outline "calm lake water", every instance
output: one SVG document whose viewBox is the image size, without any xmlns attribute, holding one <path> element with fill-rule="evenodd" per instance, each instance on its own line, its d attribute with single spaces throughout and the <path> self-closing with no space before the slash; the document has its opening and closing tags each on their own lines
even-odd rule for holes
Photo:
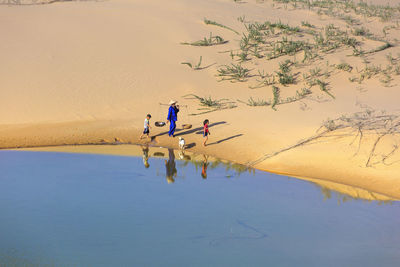
<svg viewBox="0 0 400 267">
<path fill-rule="evenodd" d="M 206 158 L 196 164 L 188 162 L 149 157 L 146 169 L 146 158 L 46 152 L 0 151 L 0 266 L 400 266 L 400 206 L 398 202 L 371 202 L 353 199 L 339 202 L 334 193 L 328 200 L 319 187 L 309 182 L 257 171 L 245 171 L 242 167 L 208 162 Z M 165 156 L 177 156 L 177 152 L 165 150 Z"/>
</svg>

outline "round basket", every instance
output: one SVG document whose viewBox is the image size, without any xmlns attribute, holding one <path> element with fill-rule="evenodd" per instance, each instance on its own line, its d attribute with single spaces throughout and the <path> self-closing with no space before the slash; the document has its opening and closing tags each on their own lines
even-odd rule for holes
<svg viewBox="0 0 400 267">
<path fill-rule="evenodd" d="M 157 127 L 162 127 L 166 125 L 166 123 L 165 122 L 157 121 L 155 123 L 156 128 Z"/>
<path fill-rule="evenodd" d="M 188 129 L 192 128 L 192 125 L 190 124 L 183 124 L 182 127 L 184 129 Z"/>
</svg>

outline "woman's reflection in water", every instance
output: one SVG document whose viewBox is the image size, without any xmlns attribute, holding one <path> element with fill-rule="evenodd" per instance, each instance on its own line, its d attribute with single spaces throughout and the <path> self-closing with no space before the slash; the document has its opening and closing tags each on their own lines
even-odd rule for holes
<svg viewBox="0 0 400 267">
<path fill-rule="evenodd" d="M 168 150 L 169 154 L 169 161 L 165 160 L 166 172 L 166 178 L 168 183 L 174 183 L 175 181 L 175 179 L 174 179 L 177 175 L 177 171 L 175 161 L 175 157 L 174 150 L 169 148 Z"/>
<path fill-rule="evenodd" d="M 208 156 L 204 155 L 203 156 L 204 158 L 202 166 L 202 170 L 201 175 L 203 179 L 207 179 L 207 168 L 209 164 L 208 161 Z"/>
<path fill-rule="evenodd" d="M 145 167 L 145 168 L 149 168 L 149 166 L 150 166 L 148 162 L 149 154 L 149 147 L 146 143 L 146 145 L 142 146 L 142 150 L 143 154 L 142 159 L 143 157 L 143 163 Z"/>
</svg>

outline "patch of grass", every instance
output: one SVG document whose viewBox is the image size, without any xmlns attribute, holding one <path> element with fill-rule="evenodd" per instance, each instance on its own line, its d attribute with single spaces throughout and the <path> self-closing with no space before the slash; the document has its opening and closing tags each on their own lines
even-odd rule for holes
<svg viewBox="0 0 400 267">
<path fill-rule="evenodd" d="M 256 100 L 251 97 L 246 101 L 248 102 L 244 102 L 239 100 L 238 101 L 243 103 L 249 106 L 254 106 L 252 107 L 261 106 L 267 106 L 271 104 L 267 101 L 262 99 L 258 99 Z"/>
<path fill-rule="evenodd" d="M 344 45 L 351 47 L 355 48 L 358 44 L 358 42 L 355 38 L 347 36 L 347 34 L 346 34 L 340 38 L 339 39 L 340 42 Z"/>
<path fill-rule="evenodd" d="M 200 56 L 199 61 L 197 64 L 193 65 L 189 62 L 184 62 L 180 63 L 188 66 L 192 69 L 195 70 L 199 70 L 201 69 L 200 65 L 201 67 L 202 60 L 202 56 Z"/>
<path fill-rule="evenodd" d="M 322 75 L 321 73 L 322 69 L 318 67 L 316 67 L 314 68 L 309 70 L 311 78 L 312 77 L 318 77 Z"/>
<path fill-rule="evenodd" d="M 381 46 L 369 51 L 362 51 L 367 47 L 364 43 L 366 38 L 379 41 L 379 37 L 374 36 L 365 26 L 343 26 L 342 22 L 340 27 L 332 24 L 325 26 L 318 25 L 314 26 L 307 21 L 302 21 L 301 25 L 289 25 L 280 21 L 276 22 L 265 21 L 259 22 L 248 22 L 243 16 L 237 20 L 242 22 L 245 29 L 239 41 L 239 47 L 220 53 L 230 53 L 233 64 L 222 65 L 218 68 L 216 76 L 223 80 L 229 80 L 233 82 L 251 82 L 248 87 L 253 89 L 268 86 L 272 86 L 274 98 L 263 100 L 248 99 L 246 104 L 252 106 L 263 105 L 268 102 L 275 109 L 278 104 L 290 103 L 310 93 L 312 88 L 315 93 L 317 88 L 331 97 L 336 98 L 329 89 L 328 78 L 339 73 L 336 69 L 343 71 L 355 73 L 352 66 L 346 62 L 334 65 L 328 63 L 326 55 L 335 53 L 339 50 L 346 53 L 353 51 L 353 56 L 359 56 L 363 59 L 367 59 L 365 54 L 378 52 L 392 46 L 386 41 Z M 353 0 L 286 0 L 288 4 L 294 3 L 300 6 L 307 6 L 321 10 L 321 14 L 335 16 L 336 18 L 348 20 L 352 24 L 357 24 L 357 19 L 361 19 L 360 12 L 356 14 L 352 4 Z M 263 72 L 253 75 L 244 62 L 256 60 L 256 64 L 261 61 L 255 59 L 265 57 L 268 61 L 279 57 L 290 58 L 295 62 L 287 61 L 279 63 L 279 68 L 269 74 Z M 299 75 L 303 75 L 305 86 L 304 91 L 296 91 L 296 95 L 281 99 L 278 86 L 283 90 L 284 86 L 295 84 L 301 79 Z M 391 63 L 392 67 L 386 68 L 384 73 L 379 74 L 382 83 L 390 84 L 390 77 L 397 71 L 400 75 L 400 64 L 395 64 L 392 56 Z M 351 80 L 360 82 L 372 75 L 373 70 L 365 70 Z M 226 27 L 222 24 L 204 19 L 205 24 Z M 312 68 L 304 67 L 315 63 Z M 283 3 L 284 0 L 276 0 L 275 2 Z M 335 4 L 343 7 L 338 9 Z M 301 58 L 297 58 L 300 52 Z"/>
<path fill-rule="evenodd" d="M 304 51 L 304 55 L 302 61 L 302 63 L 306 63 L 306 62 L 308 63 L 312 61 L 318 57 L 318 55 L 317 51 L 313 50 L 314 49 L 305 48 Z"/>
<path fill-rule="evenodd" d="M 290 68 L 293 64 L 293 62 L 292 61 L 288 59 L 288 60 L 279 63 L 279 68 L 282 73 L 286 73 L 290 72 Z"/>
<path fill-rule="evenodd" d="M 389 86 L 390 82 L 394 79 L 392 78 L 390 73 L 384 73 L 383 77 L 378 80 L 385 86 Z"/>
<path fill-rule="evenodd" d="M 293 84 L 295 80 L 294 75 L 290 73 L 290 68 L 293 63 L 289 60 L 287 60 L 284 62 L 279 63 L 279 69 L 281 70 L 276 72 L 276 73 L 278 77 L 279 83 L 283 85 Z"/>
<path fill-rule="evenodd" d="M 263 56 L 260 52 L 260 50 L 258 46 L 254 46 L 254 48 L 252 49 L 250 49 L 250 51 L 254 57 L 255 56 L 257 58 L 262 58 Z"/>
<path fill-rule="evenodd" d="M 323 75 L 322 70 L 320 67 L 316 67 L 311 69 L 310 69 L 308 73 L 304 73 L 303 76 L 304 81 L 308 81 L 306 82 L 312 86 L 316 84 L 312 84 L 315 80 L 315 78 L 319 77 Z"/>
<path fill-rule="evenodd" d="M 363 56 L 367 53 L 364 51 L 360 48 L 354 47 L 353 50 L 353 56 Z"/>
<path fill-rule="evenodd" d="M 273 98 L 271 108 L 272 106 L 272 109 L 276 110 L 275 106 L 278 104 L 279 104 L 280 100 L 280 89 L 278 87 L 274 86 L 272 86 Z"/>
<path fill-rule="evenodd" d="M 258 70 L 258 75 L 256 76 L 260 77 L 257 79 L 258 84 L 255 86 L 249 86 L 250 89 L 254 89 L 263 87 L 268 86 L 274 84 L 275 84 L 275 76 L 272 74 L 265 73 L 264 71 L 260 72 L 262 71 Z"/>
<path fill-rule="evenodd" d="M 358 77 L 356 76 L 351 77 L 348 79 L 352 82 L 356 82 L 360 83 L 366 79 L 369 79 L 381 73 L 382 72 L 382 68 L 380 66 L 370 65 L 366 65 L 365 68 L 360 71 Z"/>
<path fill-rule="evenodd" d="M 334 99 L 335 99 L 334 95 L 333 95 L 329 92 L 327 87 L 328 83 L 319 79 L 311 79 L 313 80 L 309 80 L 307 83 L 310 87 L 317 86 L 318 86 L 320 90 L 328 95 Z"/>
<path fill-rule="evenodd" d="M 213 36 L 211 32 L 210 31 L 210 35 L 208 38 L 204 37 L 204 39 L 193 42 L 182 42 L 181 44 L 185 45 L 200 46 L 211 46 L 215 45 L 224 44 L 228 42 L 221 37 L 219 36 Z"/>
<path fill-rule="evenodd" d="M 384 35 L 384 37 L 386 37 L 390 29 L 393 29 L 397 27 L 395 26 L 393 25 L 386 25 L 388 26 L 384 26 L 382 30 L 382 31 Z M 399 25 L 397 25 L 398 28 Z M 398 24 L 398 22 L 396 23 Z"/>
<path fill-rule="evenodd" d="M 224 28 L 229 30 L 239 35 L 239 34 L 240 33 L 235 30 L 229 27 L 219 23 L 215 21 L 207 20 L 209 19 L 204 18 L 204 23 L 207 25 L 212 25 Z"/>
<path fill-rule="evenodd" d="M 290 97 L 285 98 L 287 99 L 281 100 L 279 104 L 285 104 L 294 102 L 304 98 L 308 95 L 312 94 L 311 90 L 308 88 L 302 88 L 299 92 L 297 89 L 296 94 L 297 95 Z"/>
<path fill-rule="evenodd" d="M 279 83 L 283 85 L 293 84 L 295 80 L 293 74 L 287 73 L 277 72 L 277 74 L 279 79 Z"/>
<path fill-rule="evenodd" d="M 390 53 L 386 55 L 386 58 L 392 66 L 393 65 L 396 63 L 396 59 L 393 57 L 391 53 Z"/>
<path fill-rule="evenodd" d="M 315 28 L 315 26 L 311 24 L 307 21 L 302 21 L 301 24 L 302 26 L 311 28 Z"/>
<path fill-rule="evenodd" d="M 233 82 L 235 81 L 242 82 L 246 81 L 250 76 L 250 70 L 244 67 L 243 67 L 239 64 L 232 64 L 230 65 L 225 65 L 218 69 L 218 74 L 217 76 L 221 77 L 221 80 L 229 80 Z"/>
<path fill-rule="evenodd" d="M 211 107 L 220 107 L 222 102 L 227 100 L 229 99 L 212 99 L 211 96 L 207 97 L 200 97 L 196 95 L 192 94 L 193 95 L 186 95 L 188 96 L 192 96 L 200 102 L 198 103 L 202 106 Z"/>
<path fill-rule="evenodd" d="M 359 21 L 356 19 L 349 15 L 340 15 L 338 16 L 348 24 L 351 25 L 355 25 L 359 24 Z"/>
<path fill-rule="evenodd" d="M 241 62 L 248 61 L 249 59 L 249 53 L 247 49 L 242 49 L 244 50 L 240 50 L 236 53 L 235 53 L 232 51 L 230 51 L 230 55 L 233 61 L 236 57 L 239 62 Z"/>
<path fill-rule="evenodd" d="M 247 20 L 246 19 L 244 15 L 239 17 L 238 16 L 237 20 L 242 23 L 243 23 Z"/>
<path fill-rule="evenodd" d="M 341 63 L 337 65 L 334 66 L 337 68 L 337 69 L 349 72 L 351 72 L 353 68 L 350 64 L 346 63 Z"/>
<path fill-rule="evenodd" d="M 391 54 L 385 55 L 389 63 L 384 69 L 380 66 L 366 64 L 364 68 L 358 71 L 358 75 L 350 77 L 348 81 L 362 83 L 364 80 L 373 78 L 374 77 L 378 77 L 380 82 L 385 86 L 389 86 L 393 80 L 392 75 L 400 75 L 400 65 L 399 58 L 393 58 Z"/>
<path fill-rule="evenodd" d="M 199 115 L 216 111 L 225 109 L 229 109 L 234 108 L 237 106 L 235 102 L 231 101 L 228 99 L 214 99 L 210 96 L 206 97 L 201 97 L 197 95 L 193 94 L 184 95 L 185 99 L 194 99 L 198 101 L 200 106 L 203 108 L 199 108 L 197 109 L 201 112 L 192 114 L 189 115 Z"/>
<path fill-rule="evenodd" d="M 296 26 L 296 27 L 291 26 L 280 21 L 276 22 L 275 22 L 266 21 L 262 23 L 257 22 L 244 24 L 245 27 L 247 31 L 254 34 L 254 33 L 265 35 L 277 34 L 280 33 L 289 34 L 301 32 L 300 28 Z M 276 32 L 275 29 L 280 30 L 280 32 Z"/>
<path fill-rule="evenodd" d="M 295 8 L 301 8 L 305 9 L 314 10 L 320 14 L 324 14 L 329 16 L 338 17 L 344 20 L 350 24 L 354 24 L 359 22 L 351 16 L 350 11 L 354 15 L 360 15 L 366 17 L 375 17 L 379 18 L 383 21 L 387 21 L 391 19 L 399 17 L 400 7 L 396 6 L 373 5 L 363 1 L 345 0 L 316 0 L 312 1 L 308 0 L 272 0 L 275 2 L 280 3 L 285 5 L 290 3 Z"/>
<path fill-rule="evenodd" d="M 327 88 L 328 83 L 320 80 L 318 79 L 316 79 L 316 83 L 319 87 L 321 91 L 322 91 L 334 99 L 335 99 L 335 96 L 330 93 Z"/>
<path fill-rule="evenodd" d="M 387 42 L 386 43 L 376 48 L 366 52 L 364 53 L 367 54 L 374 53 L 382 51 L 391 47 L 393 47 L 393 45 Z"/>
<path fill-rule="evenodd" d="M 301 98 L 307 95 L 308 95 L 312 94 L 311 90 L 308 88 L 302 88 L 301 91 L 296 91 L 296 96 L 297 98 Z"/>
<path fill-rule="evenodd" d="M 246 50 L 241 50 L 241 51 L 237 53 L 233 53 L 231 50 L 231 57 L 233 60 L 236 56 L 237 57 L 239 62 L 249 61 L 247 60 L 249 60 L 248 55 L 248 51 Z"/>
<path fill-rule="evenodd" d="M 299 27 L 293 27 L 283 23 L 279 20 L 278 22 L 274 23 L 269 23 L 270 27 L 279 29 L 286 33 L 293 32 L 293 33 L 301 31 Z"/>
<path fill-rule="evenodd" d="M 253 22 L 251 23 L 243 22 L 246 31 L 244 32 L 240 41 L 240 49 L 243 51 L 247 51 L 252 50 L 254 54 L 258 59 L 264 56 L 260 52 L 266 49 L 270 42 L 268 39 L 271 37 L 276 37 L 280 35 L 285 35 L 298 34 L 303 31 L 297 26 L 293 27 L 280 21 L 276 22 L 264 21 L 266 22 Z"/>
<path fill-rule="evenodd" d="M 304 41 L 298 41 L 288 40 L 287 37 L 283 37 L 280 41 L 273 43 L 273 45 L 271 53 L 267 54 L 268 58 L 271 59 L 277 58 L 284 55 L 294 55 L 298 52 L 305 49 L 306 48 L 310 46 Z"/>
<path fill-rule="evenodd" d="M 354 48 L 360 43 L 354 38 L 349 36 L 347 32 L 342 31 L 338 28 L 331 24 L 326 26 L 323 31 L 318 34 L 314 34 L 314 48 L 326 53 L 334 51 L 334 50 L 344 46 L 348 46 Z"/>
<path fill-rule="evenodd" d="M 354 34 L 352 35 L 359 36 L 369 36 L 370 34 L 369 30 L 364 27 L 360 27 L 362 28 L 354 28 L 352 32 Z"/>
</svg>

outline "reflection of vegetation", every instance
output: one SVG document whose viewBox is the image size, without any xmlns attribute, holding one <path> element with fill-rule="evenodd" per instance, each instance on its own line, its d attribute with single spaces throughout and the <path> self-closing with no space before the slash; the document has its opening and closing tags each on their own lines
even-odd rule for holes
<svg viewBox="0 0 400 267">
<path fill-rule="evenodd" d="M 361 200 L 370 202 L 373 201 L 377 201 L 379 205 L 391 205 L 393 204 L 393 200 L 388 200 L 390 199 L 384 200 L 380 200 L 374 199 L 374 193 L 363 190 L 364 191 L 371 196 L 371 199 L 366 199 L 362 197 L 358 196 L 351 196 L 348 194 L 342 193 L 332 189 L 330 189 L 324 186 L 311 182 L 313 184 L 320 189 L 324 197 L 324 200 L 330 199 L 334 196 L 336 197 L 338 204 L 342 204 L 346 202 L 357 200 Z"/>
<path fill-rule="evenodd" d="M 389 197 L 362 189 L 346 185 L 343 185 L 327 181 L 311 180 L 305 179 L 319 188 L 324 197 L 324 200 L 336 198 L 339 204 L 354 200 L 375 201 L 379 204 L 392 204 L 393 200 Z M 214 170 L 218 168 L 224 168 L 226 172 L 225 177 L 230 178 L 234 176 L 239 176 L 244 173 L 255 173 L 255 169 L 241 164 L 234 163 L 216 158 L 211 158 L 210 156 L 195 154 L 191 154 L 191 156 L 181 157 L 180 164 L 181 167 L 185 167 L 190 164 L 194 166 L 197 172 L 201 172 L 201 177 L 206 178 L 207 173 L 203 173 L 204 168 L 204 164 L 206 164 L 206 171 Z M 233 171 L 234 173 L 229 173 L 229 171 Z"/>
<path fill-rule="evenodd" d="M 248 166 L 242 165 L 243 164 L 234 163 L 216 158 L 212 158 L 214 159 L 209 159 L 209 161 L 208 170 L 212 170 L 217 168 L 220 167 L 224 167 L 226 171 L 230 171 L 230 170 L 234 171 L 236 176 L 241 176 L 239 175 L 245 172 L 252 173 L 254 174 L 255 170 L 255 169 Z M 198 155 L 193 155 L 189 161 L 185 159 L 182 163 L 183 166 L 187 166 L 188 164 L 192 164 L 195 166 L 196 170 L 197 171 L 201 170 L 204 162 L 203 157 L 204 159 L 204 156 L 199 158 Z M 229 177 L 231 176 L 226 176 Z"/>
</svg>

